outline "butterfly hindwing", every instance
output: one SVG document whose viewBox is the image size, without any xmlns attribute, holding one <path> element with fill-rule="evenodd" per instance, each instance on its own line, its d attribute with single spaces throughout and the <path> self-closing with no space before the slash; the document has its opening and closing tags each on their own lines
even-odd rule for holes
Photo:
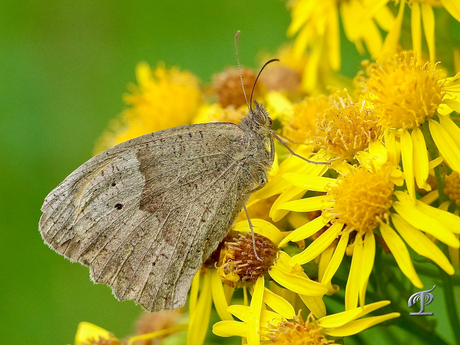
<svg viewBox="0 0 460 345">
<path fill-rule="evenodd" d="M 55 250 L 70 259 L 89 266 L 92 280 L 97 283 L 108 283 L 117 298 L 134 300 L 150 311 L 178 308 L 184 304 L 190 283 L 194 275 L 225 235 L 246 201 L 256 181 L 243 167 L 245 142 L 245 134 L 237 125 L 220 123 L 186 126 L 152 133 L 120 144 L 94 157 L 71 174 L 54 190 L 48 195 L 42 208 L 43 213 L 40 223 L 40 231 L 46 243 Z"/>
</svg>

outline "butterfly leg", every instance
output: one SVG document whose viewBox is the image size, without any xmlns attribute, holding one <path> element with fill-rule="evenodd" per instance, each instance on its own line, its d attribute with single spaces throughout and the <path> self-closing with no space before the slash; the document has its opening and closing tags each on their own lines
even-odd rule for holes
<svg viewBox="0 0 460 345">
<path fill-rule="evenodd" d="M 256 249 L 255 238 L 253 226 L 251 221 L 250 220 L 246 206 L 244 204 L 243 208 L 245 212 L 248 222 L 249 226 L 251 230 L 253 244 L 253 248 L 256 259 L 260 261 L 264 261 L 258 256 Z"/>
</svg>

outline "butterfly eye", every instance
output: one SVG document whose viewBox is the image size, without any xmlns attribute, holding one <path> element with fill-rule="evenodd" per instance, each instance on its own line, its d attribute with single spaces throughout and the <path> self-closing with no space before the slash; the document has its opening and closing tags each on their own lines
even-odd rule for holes
<svg viewBox="0 0 460 345">
<path fill-rule="evenodd" d="M 261 125 L 265 123 L 265 119 L 262 113 L 258 111 L 257 110 L 254 114 L 254 120 L 256 123 Z"/>
<path fill-rule="evenodd" d="M 273 123 L 272 119 L 269 117 L 268 118 L 268 126 L 271 127 Z"/>
</svg>

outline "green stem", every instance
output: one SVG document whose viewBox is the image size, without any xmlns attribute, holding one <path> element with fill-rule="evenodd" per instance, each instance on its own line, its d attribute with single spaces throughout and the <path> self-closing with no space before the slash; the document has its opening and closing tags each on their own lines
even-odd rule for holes
<svg viewBox="0 0 460 345">
<path fill-rule="evenodd" d="M 460 329 L 460 325 L 457 308 L 451 276 L 450 276 L 440 268 L 439 269 L 442 280 L 443 286 L 442 292 L 443 291 L 447 311 L 450 325 L 457 344 L 460 344 L 460 335 L 459 331 Z M 444 246 L 443 250 L 446 255 L 447 253 L 447 246 Z"/>
</svg>

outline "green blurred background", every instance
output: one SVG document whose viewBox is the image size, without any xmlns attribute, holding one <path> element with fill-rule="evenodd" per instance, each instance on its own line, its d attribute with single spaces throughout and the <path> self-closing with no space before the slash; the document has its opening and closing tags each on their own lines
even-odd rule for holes
<svg viewBox="0 0 460 345">
<path fill-rule="evenodd" d="M 0 344 L 72 344 L 78 323 L 83 320 L 95 323 L 123 337 L 133 332 L 133 323 L 141 312 L 141 308 L 132 302 L 117 302 L 107 286 L 93 284 L 89 279 L 88 269 L 78 264 L 72 264 L 44 245 L 38 231 L 41 204 L 46 195 L 70 173 L 90 157 L 95 142 L 110 120 L 125 108 L 121 98 L 128 82 L 135 82 L 134 70 L 138 62 L 145 61 L 154 67 L 159 60 L 191 71 L 208 83 L 212 75 L 229 65 L 235 65 L 234 36 L 237 30 L 243 31 L 239 42 L 240 58 L 243 65 L 256 67 L 255 58 L 260 51 L 273 51 L 286 40 L 286 31 L 290 18 L 285 2 L 280 0 L 250 1 L 237 0 L 229 1 L 204 0 L 194 1 L 129 1 L 110 0 L 88 1 L 48 0 L 42 1 L 1 2 L 0 11 L 0 168 L 1 244 L 0 257 L 1 271 L 0 296 Z M 359 59 L 353 47 L 343 41 L 342 48 L 347 57 L 343 59 L 345 74 L 352 76 L 358 69 Z M 384 327 L 364 333 L 376 344 L 379 332 L 399 332 L 395 326 Z M 357 339 L 346 344 L 360 344 Z"/>
</svg>

